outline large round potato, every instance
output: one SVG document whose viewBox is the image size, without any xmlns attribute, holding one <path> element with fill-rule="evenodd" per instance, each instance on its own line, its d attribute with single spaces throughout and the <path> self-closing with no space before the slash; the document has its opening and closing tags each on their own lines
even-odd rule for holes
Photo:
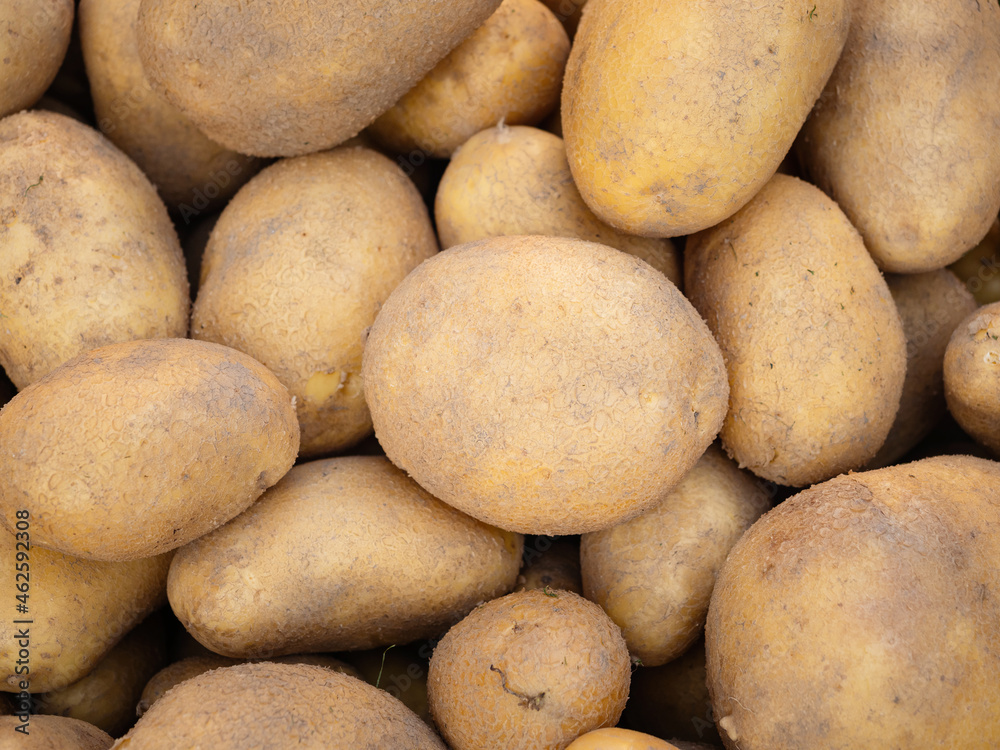
<svg viewBox="0 0 1000 750">
<path fill-rule="evenodd" d="M 944 387 L 948 408 L 955 419 L 970 436 L 1000 456 L 1000 302 L 996 302 L 975 311 L 956 327 L 947 346 L 944 359 Z"/>
<path fill-rule="evenodd" d="M 983 750 L 1000 746 L 1000 576 L 1000 463 L 969 457 L 940 457 L 884 469 L 838 477 L 788 499 L 756 523 L 730 553 L 713 593 L 707 627 L 708 682 L 720 732 L 729 750 L 770 750 L 774 748 L 880 748 L 948 747 Z"/>
<path fill-rule="evenodd" d="M 97 560 L 126 560 L 152 556 L 180 546 L 203 535 L 243 511 L 293 466 L 300 437 L 289 393 L 264 366 L 244 354 L 216 344 L 179 339 L 134 341 L 100 348 L 77 357 L 19 393 L 0 413 L 0 521 L 13 531 L 22 512 L 30 515 L 31 542 L 72 555 Z"/>
<path fill-rule="evenodd" d="M 865 465 L 882 446 L 897 412 L 905 376 L 906 344 L 900 318 L 886 284 L 857 233 L 837 206 L 816 187 L 779 173 L 744 209 L 718 226 L 689 238 L 685 255 L 685 290 L 694 305 L 706 318 L 726 358 L 731 390 L 730 409 L 721 433 L 724 447 L 740 464 L 767 479 L 791 486 L 804 486 Z"/>
<path fill-rule="evenodd" d="M 31 106 L 40 98 L 55 78 L 69 45 L 75 7 L 73 0 L 0 0 L 0 27 L 5 31 L 0 37 L 0 118 Z"/>
<path fill-rule="evenodd" d="M 728 391 L 722 357 L 704 322 L 672 283 L 645 262 L 598 244 L 569 239 L 536 237 L 501 237 L 448 249 L 417 268 L 390 296 L 373 325 L 364 353 L 363 378 L 376 433 L 388 457 L 437 497 L 486 522 L 509 530 L 539 534 L 570 534 L 606 528 L 648 509 L 664 498 L 714 439 L 725 413 Z"/>
</svg>

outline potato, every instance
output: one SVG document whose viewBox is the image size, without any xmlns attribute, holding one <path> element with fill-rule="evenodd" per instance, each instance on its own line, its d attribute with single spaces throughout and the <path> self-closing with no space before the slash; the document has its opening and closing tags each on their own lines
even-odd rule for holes
<svg viewBox="0 0 1000 750">
<path fill-rule="evenodd" d="M 181 549 L 171 567 L 167 591 L 174 612 L 188 631 L 214 652 L 233 657 L 267 657 L 304 652 L 348 650 L 403 643 L 436 635 L 464 616 L 476 604 L 507 592 L 514 585 L 521 557 L 522 538 L 476 522 L 433 498 L 384 458 L 352 457 L 312 462 L 295 467 L 282 482 L 236 520 Z"/>
<path fill-rule="evenodd" d="M 620 631 L 598 606 L 572 593 L 532 591 L 518 592 L 484 604 L 451 629 L 438 644 L 431 659 L 428 687 L 432 715 L 451 750 L 507 750 L 521 748 L 562 750 L 579 735 L 617 722 L 627 699 L 631 664 Z"/>
<path fill-rule="evenodd" d="M 716 225 L 744 206 L 775 173 L 832 71 L 847 37 L 850 5 L 846 0 L 830 0 L 819 7 L 811 0 L 749 4 L 735 0 L 591 0 L 581 22 L 566 69 L 562 100 L 563 127 L 571 172 L 584 199 L 599 218 L 627 233 L 656 237 L 685 235 Z"/>
<path fill-rule="evenodd" d="M 437 252 L 437 243 L 428 213 L 411 181 L 385 157 L 367 148 L 344 148 L 280 162 L 266 169 L 238 194 L 219 218 L 203 257 L 202 280 L 192 314 L 192 337 L 224 344 L 253 356 L 272 370 L 295 398 L 301 433 L 301 454 L 310 456 L 348 449 L 372 431 L 371 419 L 362 393 L 361 364 L 366 333 L 388 295 L 416 265 Z"/>
<path fill-rule="evenodd" d="M 55 78 L 69 45 L 75 7 L 73 0 L 1 0 L 0 5 L 0 23 L 6 31 L 0 38 L 0 59 L 3 63 L 0 79 L 0 118 L 34 105 Z"/>
<path fill-rule="evenodd" d="M 980 306 L 1000 301 L 1000 220 L 995 219 L 988 232 L 981 242 L 949 267 L 952 271 L 973 295 Z"/>
<path fill-rule="evenodd" d="M 80 36 L 98 124 L 102 132 L 134 161 L 157 187 L 165 203 L 180 212 L 185 220 L 199 213 L 224 204 L 260 167 L 259 161 L 226 149 L 207 138 L 178 110 L 152 91 L 146 80 L 139 56 L 136 28 L 140 0 L 81 0 L 79 11 Z"/>
<path fill-rule="evenodd" d="M 994 136 L 1000 117 L 1000 101 L 983 93 L 1000 88 L 1000 7 L 996 3 L 935 0 L 914 4 L 901 0 L 869 0 L 854 5 L 850 34 L 842 56 L 817 105 L 803 129 L 798 146 L 799 156 L 812 180 L 838 203 L 862 236 L 879 268 L 896 273 L 916 273 L 942 268 L 981 241 L 1000 209 L 1000 141 Z"/>
<path fill-rule="evenodd" d="M 106 750 L 111 747 L 114 741 L 107 733 L 83 721 L 62 717 L 31 715 L 26 727 L 24 722 L 13 716 L 0 716 L 0 737 L 12 738 L 17 731 L 20 735 L 16 739 L 5 739 L 4 747 L 16 748 L 20 750 Z"/>
<path fill-rule="evenodd" d="M 580 565 L 580 541 L 578 537 L 536 537 L 531 540 L 526 540 L 522 565 L 514 591 L 533 590 L 564 590 L 583 595 L 583 589 Z"/>
<path fill-rule="evenodd" d="M 738 469 L 719 449 L 711 446 L 673 492 L 654 508 L 622 524 L 582 536 L 580 556 L 584 595 L 601 607 L 620 626 L 631 655 L 647 666 L 659 666 L 680 656 L 701 634 L 716 576 L 733 544 L 769 506 L 768 494 L 758 481 Z"/>
<path fill-rule="evenodd" d="M 443 176 L 435 201 L 435 219 L 443 248 L 491 237 L 510 235 L 541 235 L 571 237 L 600 243 L 641 258 L 679 285 L 681 277 L 678 255 L 671 240 L 636 237 L 621 233 L 598 219 L 585 204 L 573 181 L 562 140 L 556 136 L 531 127 L 507 127 L 502 125 L 473 135 L 454 155 Z"/>
<path fill-rule="evenodd" d="M 298 446 L 298 428 L 289 393 L 264 366 L 240 352 L 214 344 L 178 339 L 134 341 L 100 348 L 77 357 L 19 393 L 0 413 L 0 445 L 0 520 L 9 529 L 28 514 L 32 543 L 75 556 L 100 560 L 128 560 L 152 556 L 186 544 L 236 516 L 288 471 L 294 462 Z"/>
<path fill-rule="evenodd" d="M 677 746 L 654 736 L 620 728 L 604 728 L 589 732 L 579 737 L 567 746 L 567 750 L 678 750 Z"/>
<path fill-rule="evenodd" d="M 448 157 L 473 135 L 500 122 L 516 125 L 538 123 L 555 108 L 560 94 L 563 73 L 570 46 L 566 32 L 554 14 L 538 0 L 503 0 L 498 10 L 476 31 L 445 58 L 425 77 L 373 123 L 367 131 L 388 148 L 400 153 L 418 150 L 436 157 Z"/>
<path fill-rule="evenodd" d="M 77 559 L 35 545 L 31 522 L 26 537 L 16 538 L 5 531 L 0 531 L 0 562 L 5 589 L 12 594 L 4 599 L 3 618 L 0 622 L 0 691 L 44 693 L 63 688 L 86 676 L 125 635 L 154 610 L 166 603 L 166 581 L 171 554 L 125 562 L 102 562 Z M 24 583 L 24 578 L 16 579 L 16 565 L 27 563 L 28 595 L 22 600 L 14 601 L 15 583 Z M 29 674 L 16 661 L 24 658 L 21 648 L 27 649 Z M 26 612 L 17 611 L 18 604 L 25 604 Z M 25 619 L 34 621 L 29 624 L 14 622 Z"/>
<path fill-rule="evenodd" d="M 377 436 L 388 457 L 436 497 L 481 520 L 509 530 L 538 534 L 574 534 L 612 526 L 653 506 L 669 492 L 713 440 L 725 414 L 728 392 L 721 355 L 704 322 L 673 284 L 643 261 L 600 245 L 572 239 L 504 236 L 448 249 L 420 266 L 390 295 L 371 330 L 364 353 L 363 381 Z"/>
<path fill-rule="evenodd" d="M 721 435 L 724 448 L 742 466 L 767 479 L 791 486 L 807 485 L 865 465 L 881 447 L 896 416 L 905 376 L 906 344 L 899 316 L 886 284 L 857 233 L 837 206 L 816 188 L 790 176 L 776 175 L 748 206 L 718 226 L 688 238 L 685 254 L 685 290 L 695 307 L 705 316 L 726 358 L 731 390 L 730 407 Z"/>
<path fill-rule="evenodd" d="M 380 688 L 399 700 L 425 722 L 433 727 L 427 692 L 428 659 L 432 651 L 431 646 L 426 643 L 418 647 L 414 645 L 382 648 L 344 654 L 360 672 L 363 679 L 370 684 Z"/>
<path fill-rule="evenodd" d="M 1000 301 L 976 310 L 956 327 L 948 343 L 944 358 L 944 391 L 949 410 L 964 431 L 996 454 L 1000 454 Z"/>
<path fill-rule="evenodd" d="M 293 156 L 324 150 L 346 141 L 387 110 L 496 10 L 501 0 L 430 0 L 416 4 L 382 0 L 336 0 L 324 4 L 234 5 L 228 0 L 201 0 L 195 7 L 185 0 L 141 0 L 137 30 L 141 60 L 151 86 L 179 109 L 209 138 L 237 152 L 259 156 Z"/>
<path fill-rule="evenodd" d="M 141 171 L 97 132 L 61 115 L 30 111 L 0 120 L 0 241 L 5 249 L 0 259 L 0 308 L 3 314 L 0 341 L 0 362 L 17 388 L 24 388 L 75 355 L 111 343 L 146 338 L 183 337 L 187 333 L 189 303 L 187 282 L 179 242 L 164 206 Z"/>
<path fill-rule="evenodd" d="M 570 38 L 574 36 L 578 26 L 582 10 L 588 0 L 541 0 L 550 9 L 563 24 Z"/>
<path fill-rule="evenodd" d="M 395 699 L 355 678 L 314 665 L 290 665 L 265 662 L 218 669 L 192 678 L 170 690 L 138 720 L 137 725 L 115 746 L 124 750 L 170 750 L 205 747 L 215 750 L 245 750 L 250 747 L 271 748 L 299 746 L 337 750 L 376 750 L 380 748 L 399 748 L 403 750 L 447 750 L 431 729 Z"/>
<path fill-rule="evenodd" d="M 994 748 L 1000 744 L 1000 691 L 995 678 L 1000 671 L 1000 573 L 995 562 L 1000 558 L 1000 463 L 969 457 L 943 457 L 835 478 L 786 500 L 755 524 L 730 553 L 713 593 L 707 627 L 708 681 L 719 729 L 728 748 L 913 748 L 917 747 Z"/>
</svg>

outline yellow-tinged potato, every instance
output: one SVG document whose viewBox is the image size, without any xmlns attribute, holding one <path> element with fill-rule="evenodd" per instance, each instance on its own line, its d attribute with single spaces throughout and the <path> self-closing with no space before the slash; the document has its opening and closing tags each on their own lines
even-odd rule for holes
<svg viewBox="0 0 1000 750">
<path fill-rule="evenodd" d="M 500 122 L 531 125 L 538 123 L 555 108 L 560 94 L 563 73 L 570 46 L 566 32 L 555 15 L 538 0 L 503 0 L 498 10 L 476 31 L 445 58 L 425 77 L 373 123 L 368 132 L 396 153 L 419 150 L 436 157 L 448 157 L 473 135 Z"/>
<path fill-rule="evenodd" d="M 64 717 L 31 715 L 27 722 L 27 727 L 17 716 L 8 716 L 0 717 L 0 747 L 12 750 L 106 750 L 112 746 L 114 739 L 100 729 L 80 720 Z"/>
<path fill-rule="evenodd" d="M 567 746 L 566 750 L 678 750 L 678 746 L 651 735 L 620 728 L 604 728 L 589 732 L 579 737 Z"/>
<path fill-rule="evenodd" d="M 1000 220 L 995 220 L 981 242 L 949 267 L 952 271 L 973 295 L 980 306 L 1000 301 Z"/>
<path fill-rule="evenodd" d="M 1000 301 L 976 310 L 956 327 L 948 343 L 944 358 L 944 388 L 948 409 L 965 432 L 997 454 L 1000 454 Z"/>
<path fill-rule="evenodd" d="M 435 216 L 439 237 L 444 248 L 490 237 L 510 235 L 540 235 L 570 237 L 601 243 L 641 258 L 680 286 L 681 276 L 678 255 L 671 240 L 640 237 L 624 234 L 598 219 L 585 204 L 576 187 L 568 164 L 564 143 L 559 137 L 531 127 L 507 127 L 502 125 L 475 134 L 454 154 L 442 178 L 435 200 Z"/>
<path fill-rule="evenodd" d="M 597 605 L 569 592 L 518 591 L 482 605 L 450 630 L 438 644 L 431 659 L 428 686 L 432 715 L 451 750 L 511 750 L 518 747 L 539 750 L 562 750 L 580 734 L 617 723 L 629 694 L 630 664 L 627 649 L 618 628 Z"/>
<path fill-rule="evenodd" d="M 15 385 L 24 388 L 73 356 L 106 344 L 144 338 L 181 337 L 187 333 L 189 298 L 183 258 L 174 228 L 155 190 L 139 169 L 100 134 L 68 117 L 33 110 L 0 120 L 0 307 L 0 362 Z"/>
<path fill-rule="evenodd" d="M 74 0 L 0 0 L 0 25 L 4 30 L 0 40 L 0 118 L 34 105 L 56 77 L 69 45 L 74 14 Z"/>
<path fill-rule="evenodd" d="M 388 295 L 414 267 L 437 251 L 437 243 L 426 207 L 414 187 L 397 165 L 377 152 L 361 147 L 344 147 L 336 150 L 278 162 L 257 176 L 228 204 L 213 231 L 201 263 L 202 279 L 192 318 L 192 337 L 228 345 L 253 356 L 272 370 L 295 398 L 301 433 L 301 454 L 310 456 L 347 449 L 371 433 L 371 418 L 362 393 L 361 364 L 367 332 Z"/>
<path fill-rule="evenodd" d="M 214 652 L 236 657 L 263 657 L 304 652 L 362 649 L 436 636 L 478 604 L 509 591 L 516 579 L 523 543 L 520 536 L 487 526 L 436 500 L 383 457 L 352 457 L 316 461 L 294 467 L 283 481 L 234 521 L 181 549 L 171 567 L 167 591 L 173 610 L 186 629 Z"/>
<path fill-rule="evenodd" d="M 583 595 L 580 558 L 580 541 L 578 537 L 542 537 L 526 540 L 522 565 L 514 591 L 533 590 L 564 590 Z"/>
<path fill-rule="evenodd" d="M 387 110 L 495 11 L 501 0 L 428 0 L 418 3 L 401 3 L 396 0 L 334 0 L 320 4 L 234 4 L 228 0 L 201 0 L 193 6 L 188 0 L 141 0 L 138 27 L 140 56 L 149 82 L 211 139 L 238 152 L 262 156 L 291 156 L 324 150 L 346 141 Z"/>
<path fill-rule="evenodd" d="M 838 477 L 789 498 L 757 522 L 735 546 L 721 572 L 712 598 L 706 633 L 708 681 L 720 733 L 730 750 L 772 750 L 776 748 L 917 748 L 942 747 L 987 750 L 1000 746 L 1000 627 L 1000 463 L 969 457 L 942 457 Z"/>
<path fill-rule="evenodd" d="M 216 669 L 181 683 L 162 696 L 114 748 L 122 750 L 176 750 L 180 748 L 210 748 L 214 750 L 246 750 L 250 748 L 308 747 L 329 750 L 380 750 L 387 747 L 402 750 L 446 750 L 442 742 L 427 725 L 394 698 L 356 678 L 318 666 L 267 662 Z"/>
<path fill-rule="evenodd" d="M 847 37 L 850 5 L 846 0 L 828 0 L 819 6 L 812 0 L 745 2 L 741 0 L 592 0 L 587 4 L 567 65 L 562 98 L 563 127 L 570 167 L 584 200 L 603 221 L 631 234 L 659 237 L 685 235 L 715 225 L 745 205 L 775 173 L 831 73 Z"/>
<path fill-rule="evenodd" d="M 726 358 L 731 391 L 729 412 L 721 433 L 724 448 L 742 466 L 767 479 L 791 486 L 804 486 L 865 465 L 881 447 L 895 418 L 905 377 L 906 345 L 902 324 L 888 288 L 858 234 L 834 202 L 816 188 L 793 177 L 777 174 L 745 208 L 718 226 L 689 238 L 685 252 L 685 292 L 708 322 Z"/>
<path fill-rule="evenodd" d="M 731 547 L 759 516 L 769 508 L 769 496 L 760 482 L 742 471 L 717 448 L 712 445 L 675 489 L 659 505 L 621 525 L 582 536 L 580 556 L 585 597 L 601 606 L 620 627 L 631 654 L 646 666 L 659 666 L 680 656 L 701 635 L 716 577 Z"/>
<path fill-rule="evenodd" d="M 231 348 L 177 338 L 118 343 L 80 355 L 22 391 L 0 411 L 0 520 L 10 530 L 28 513 L 32 543 L 91 560 L 126 560 L 147 557 L 184 545 L 236 516 L 288 471 L 296 458 L 299 434 L 292 402 L 286 389 L 259 362 Z"/>
<path fill-rule="evenodd" d="M 0 530 L 0 564 L 4 587 L 11 595 L 4 598 L 0 623 L 0 690 L 18 693 L 22 691 L 41 693 L 60 689 L 86 676 L 123 637 L 152 611 L 166 603 L 166 581 L 171 554 L 125 562 L 102 562 L 77 559 L 36 546 L 31 522 L 21 539 Z M 16 586 L 25 582 L 19 575 L 27 576 L 26 597 L 15 601 Z M 29 674 L 17 662 L 25 657 L 21 648 L 27 649 Z M 31 623 L 16 623 L 27 618 Z"/>
<path fill-rule="evenodd" d="M 582 10 L 588 0 L 542 0 L 546 7 L 553 12 L 563 25 L 571 39 L 577 30 Z"/>
<path fill-rule="evenodd" d="M 428 642 L 416 647 L 412 645 L 406 646 L 382 648 L 350 653 L 344 655 L 358 670 L 365 681 L 382 689 L 403 703 L 426 723 L 433 726 L 429 705 L 427 690 L 428 660 L 433 650 Z"/>
<path fill-rule="evenodd" d="M 838 203 L 862 236 L 869 251 L 882 270 L 901 273 L 915 273 L 943 268 L 983 239 L 1000 208 L 1000 100 L 985 93 L 1000 89 L 1000 6 L 992 2 L 937 0 L 915 3 L 904 0 L 867 0 L 854 3 L 849 37 L 839 62 L 800 136 L 798 153 L 812 180 Z"/>
<path fill-rule="evenodd" d="M 570 534 L 606 528 L 648 509 L 664 498 L 713 440 L 725 415 L 728 391 L 722 357 L 701 317 L 668 279 L 640 259 L 600 245 L 572 239 L 537 237 L 501 237 L 454 247 L 421 264 L 390 296 L 373 325 L 366 345 L 363 369 L 365 392 L 378 437 L 388 457 L 435 496 L 477 518 L 505 529 L 537 534 Z"/>
</svg>

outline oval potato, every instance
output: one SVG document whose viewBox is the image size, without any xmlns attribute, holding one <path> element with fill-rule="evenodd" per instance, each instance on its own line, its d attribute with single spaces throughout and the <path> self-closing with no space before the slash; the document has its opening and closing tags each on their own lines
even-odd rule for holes
<svg viewBox="0 0 1000 750">
<path fill-rule="evenodd" d="M 0 118 L 31 106 L 38 101 L 55 78 L 69 46 L 75 6 L 73 0 L 3 0 L 0 4 L 0 25 L 6 30 L 0 39 L 0 58 L 3 62 L 0 77 Z"/>
<path fill-rule="evenodd" d="M 1000 455 L 1000 301 L 977 309 L 957 326 L 948 343 L 944 358 L 944 389 L 949 410 L 964 431 L 996 454 Z"/>
<path fill-rule="evenodd" d="M 80 720 L 64 717 L 31 715 L 26 733 L 11 741 L 10 747 L 19 750 L 106 750 L 112 746 L 114 739 L 100 729 Z M 0 721 L 0 735 L 6 738 L 14 737 L 19 727 L 24 726 L 17 716 L 1 716 Z"/>
<path fill-rule="evenodd" d="M 566 750 L 678 750 L 677 746 L 654 736 L 630 730 L 615 727 L 595 730 L 582 735 L 568 745 Z"/>
</svg>

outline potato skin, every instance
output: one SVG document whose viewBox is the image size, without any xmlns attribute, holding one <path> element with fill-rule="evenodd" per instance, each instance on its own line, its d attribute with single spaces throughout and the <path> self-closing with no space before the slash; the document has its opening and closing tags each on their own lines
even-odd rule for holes
<svg viewBox="0 0 1000 750">
<path fill-rule="evenodd" d="M 226 0 L 202 0 L 194 6 L 185 0 L 141 0 L 138 25 L 140 55 L 151 86 L 184 113 L 207 137 L 237 152 L 259 156 L 294 156 L 331 148 L 351 138 L 389 108 L 498 8 L 501 0 L 430 0 L 417 4 L 384 0 L 362 3 L 352 0 L 335 0 L 320 5 L 273 2 L 237 6 Z"/>
<path fill-rule="evenodd" d="M 0 75 L 0 118 L 31 106 L 37 102 L 55 78 L 69 45 L 75 6 L 73 0 L 3 0 L 0 4 L 0 25 L 7 31 L 0 38 L 0 58 L 3 62 Z"/>
<path fill-rule="evenodd" d="M 1000 89 L 1000 7 L 996 3 L 935 0 L 914 4 L 901 0 L 868 0 L 855 4 L 849 37 L 837 66 L 801 134 L 797 151 L 812 180 L 835 200 L 861 234 L 876 263 L 887 272 L 914 273 L 935 270 L 953 262 L 982 239 L 1000 209 L 1000 142 L 994 135 L 1000 128 L 1000 101 L 983 93 Z"/>
<path fill-rule="evenodd" d="M 148 338 L 183 337 L 187 331 L 189 302 L 185 268 L 177 236 L 161 200 L 140 170 L 98 133 L 68 117 L 32 110 L 0 120 L 0 241 L 5 248 L 0 261 L 0 304 L 4 313 L 0 352 L 0 362 L 17 388 L 24 388 L 67 360 L 87 350 L 115 342 Z"/>
<path fill-rule="evenodd" d="M 106 750 L 112 746 L 114 739 L 106 733 L 86 722 L 71 718 L 39 715 L 31 715 L 29 723 L 29 732 L 25 735 L 18 735 L 15 744 L 11 745 L 19 750 Z M 15 736 L 16 727 L 23 725 L 16 716 L 2 716 L 0 720 L 0 735 L 6 738 Z"/>
<path fill-rule="evenodd" d="M 508 530 L 538 534 L 573 534 L 605 528 L 646 510 L 664 497 L 714 439 L 726 408 L 728 391 L 721 354 L 699 315 L 664 276 L 640 260 L 601 245 L 565 238 L 501 237 L 454 247 L 419 266 L 390 296 L 373 325 L 365 350 L 363 376 L 376 434 L 388 457 L 437 497 L 479 519 Z"/>
<path fill-rule="evenodd" d="M 718 226 L 689 238 L 685 252 L 685 290 L 695 307 L 705 316 L 726 358 L 731 390 L 730 409 L 721 433 L 724 448 L 742 466 L 767 479 L 786 485 L 804 486 L 865 465 L 881 447 L 895 418 L 905 377 L 906 347 L 902 324 L 886 284 L 857 233 L 834 203 L 815 187 L 780 173 L 741 211 Z"/>
<path fill-rule="evenodd" d="M 654 736 L 630 730 L 615 727 L 598 729 L 581 736 L 568 745 L 566 750 L 678 750 L 677 746 Z"/>
<path fill-rule="evenodd" d="M 0 442 L 6 447 L 0 460 L 0 519 L 9 530 L 15 528 L 17 510 L 29 511 L 32 543 L 86 559 L 125 560 L 147 557 L 187 544 L 240 513 L 291 468 L 298 449 L 298 427 L 289 393 L 262 364 L 226 346 L 180 339 L 159 339 L 116 344 L 86 352 L 19 393 L 0 413 Z"/>
<path fill-rule="evenodd" d="M 977 309 L 956 327 L 948 343 L 944 358 L 944 390 L 949 410 L 964 431 L 996 454 L 1000 454 L 1000 301 Z"/>
<path fill-rule="evenodd" d="M 453 156 L 443 176 L 435 198 L 436 224 L 443 248 L 496 236 L 515 235 L 538 235 L 571 237 L 607 245 L 640 258 L 662 272 L 677 286 L 681 283 L 679 258 L 673 243 L 667 239 L 638 237 L 622 233 L 597 218 L 584 202 L 573 180 L 562 139 L 538 129 L 524 126 L 500 126 L 479 132 L 464 143 Z"/>
<path fill-rule="evenodd" d="M 567 65 L 562 98 L 562 123 L 570 167 L 584 200 L 600 219 L 630 234 L 659 237 L 686 235 L 715 225 L 745 205 L 775 173 L 831 73 L 847 36 L 849 16 L 848 0 L 831 0 L 818 9 L 812 0 L 769 1 L 752 5 L 736 0 L 668 0 L 592 0 L 586 6 Z"/>
<path fill-rule="evenodd" d="M 995 564 L 1000 554 L 1000 464 L 967 456 L 947 456 L 835 478 L 788 499 L 755 524 L 730 553 L 714 590 L 707 626 L 708 681 L 720 733 L 729 749 L 750 750 L 779 747 L 884 748 L 939 746 L 986 750 L 1000 744 L 1000 694 L 996 680 L 1000 664 L 1000 575 Z"/>
</svg>

